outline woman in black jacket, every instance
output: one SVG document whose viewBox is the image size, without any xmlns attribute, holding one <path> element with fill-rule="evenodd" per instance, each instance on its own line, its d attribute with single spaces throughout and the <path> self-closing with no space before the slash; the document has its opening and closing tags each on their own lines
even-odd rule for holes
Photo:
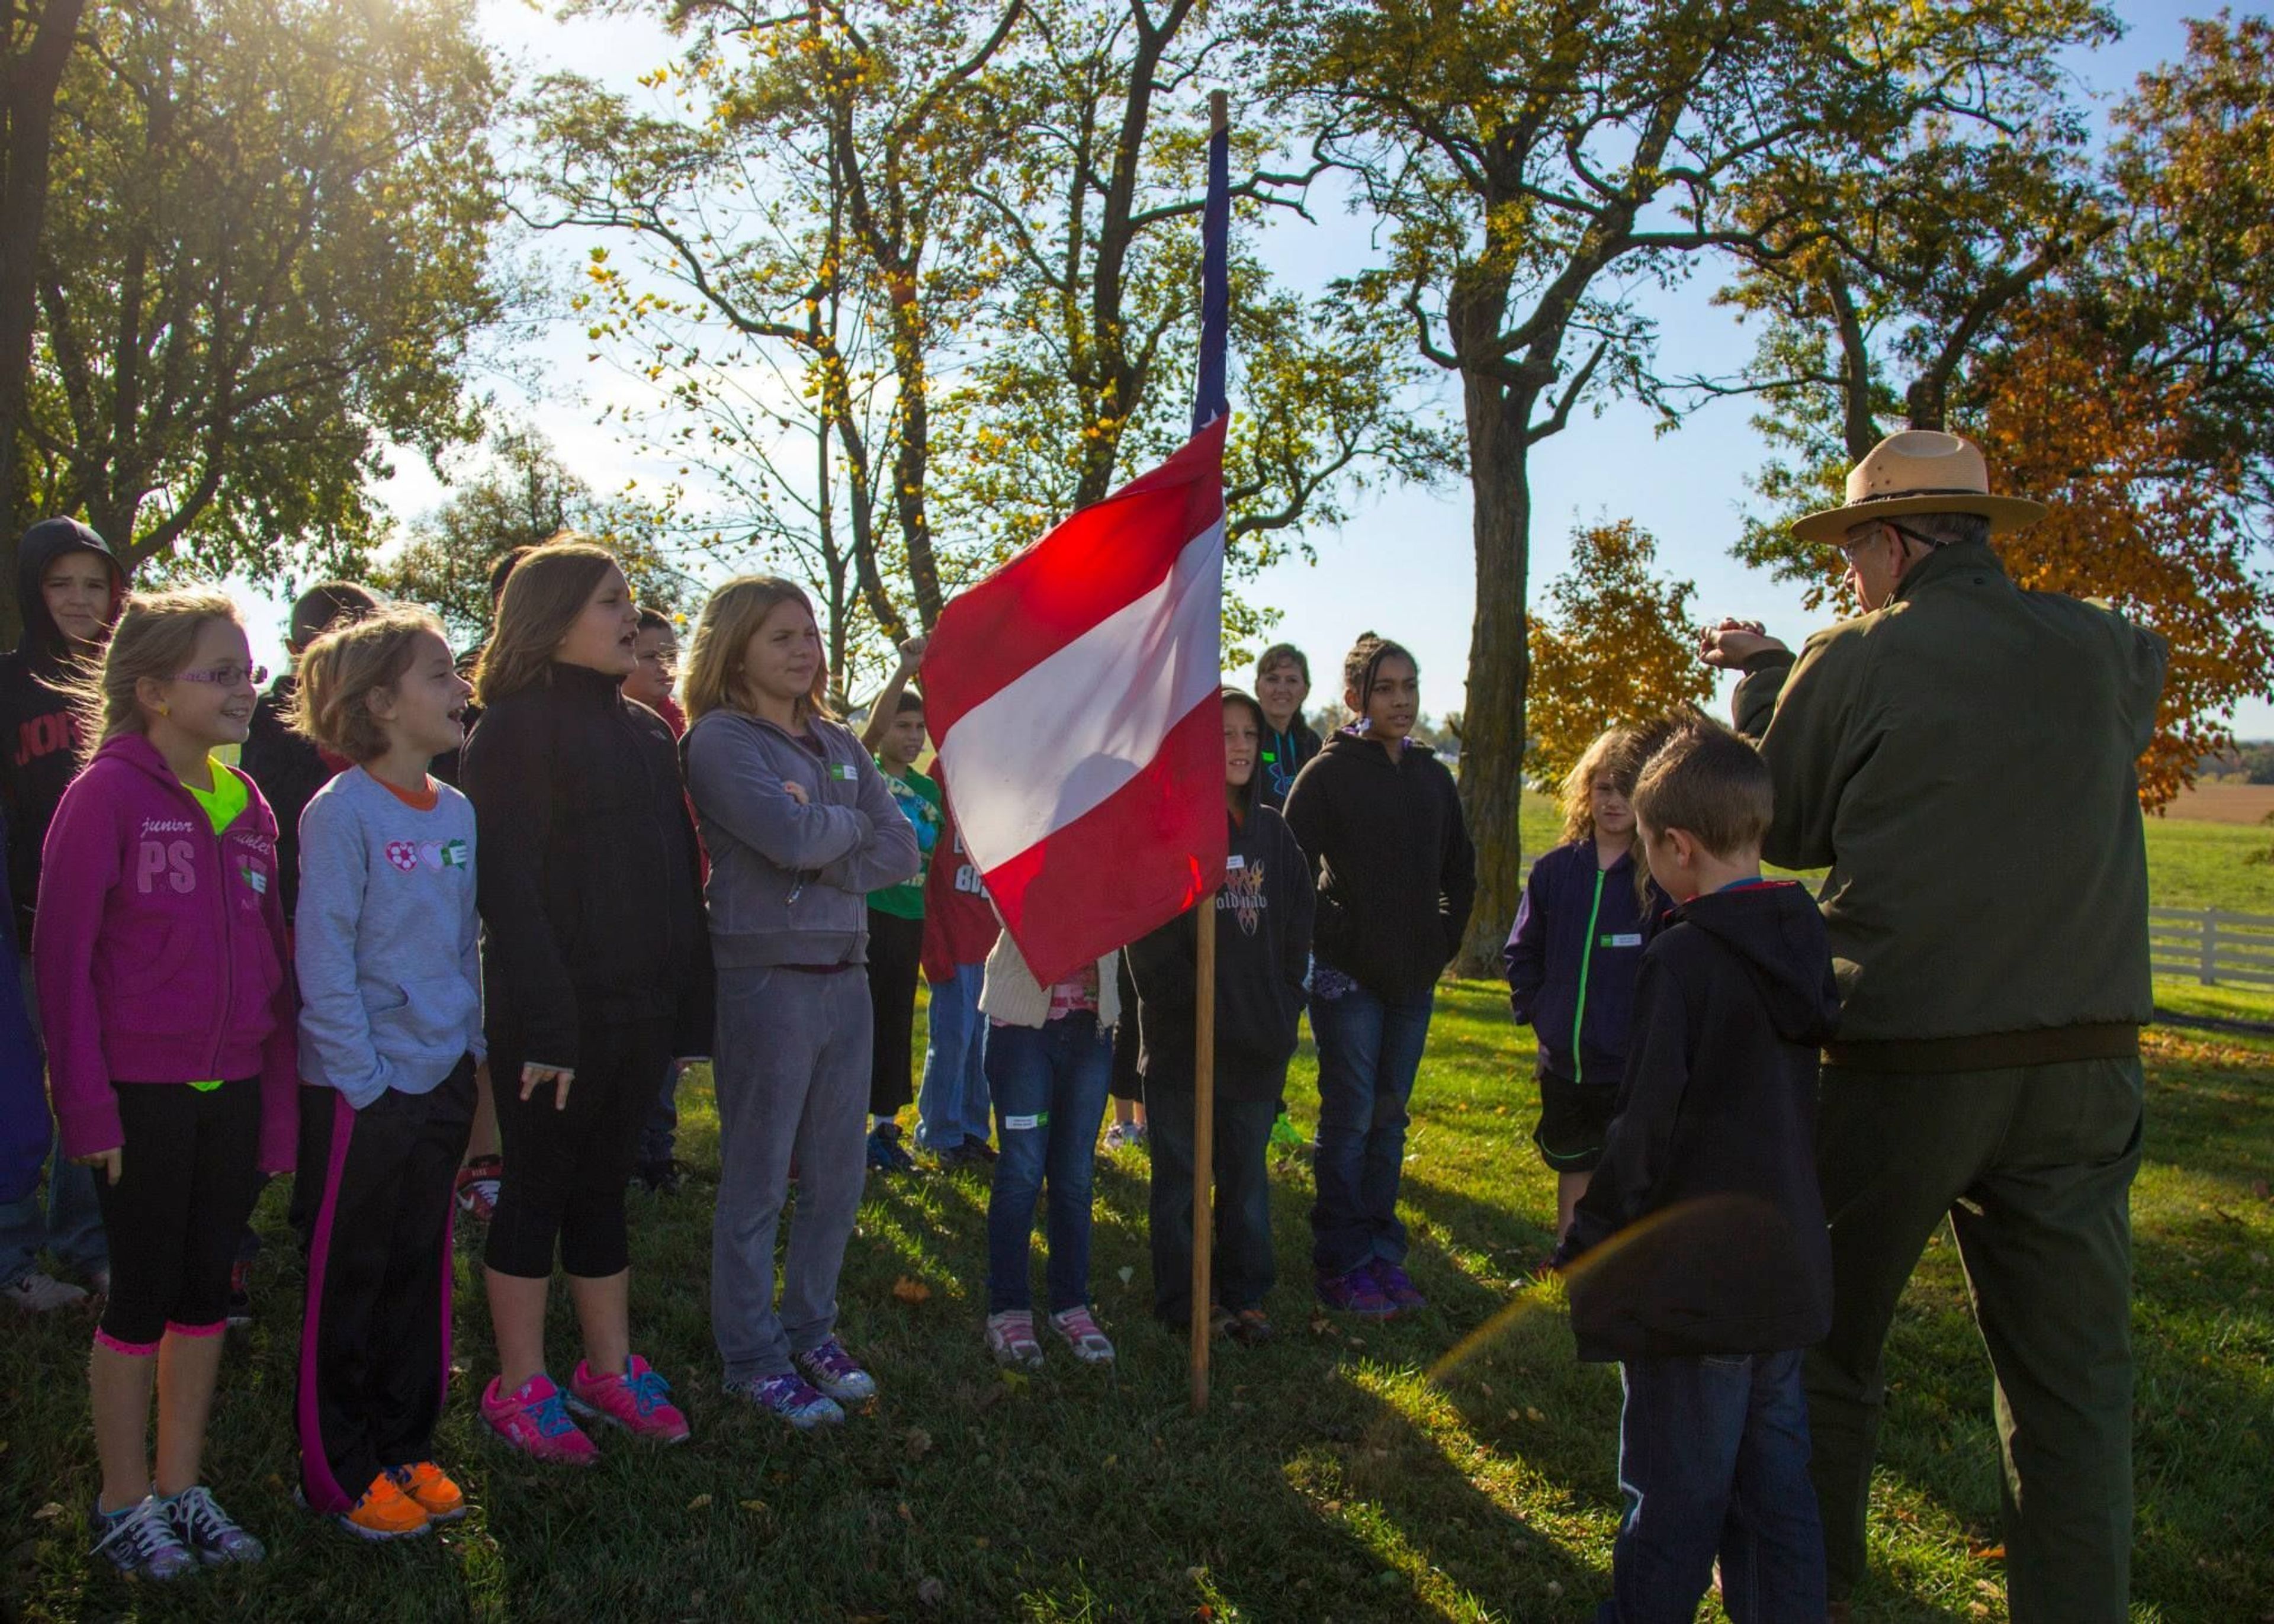
<svg viewBox="0 0 2274 1624">
<path fill-rule="evenodd" d="M 1266 1157 L 1298 1032 L 1315 899 L 1305 856 L 1281 816 L 1260 801 L 1257 768 L 1266 722 L 1261 705 L 1246 693 L 1225 689 L 1223 697 L 1230 847 L 1224 885 L 1211 898 L 1133 944 L 1125 955 L 1138 993 L 1143 1077 L 1153 1145 L 1149 1222 L 1156 1316 L 1174 1327 L 1185 1327 L 1190 1316 L 1195 1146 L 1196 966 L 1197 921 L 1202 907 L 1213 912 L 1216 943 L 1213 1177 L 1216 1195 L 1211 1317 L 1242 1342 L 1260 1342 L 1271 1334 L 1262 1304 L 1274 1282 Z"/>
<path fill-rule="evenodd" d="M 1289 796 L 1285 818 L 1317 873 L 1319 898 L 1310 1015 L 1319 1050 L 1321 1104 L 1314 1163 L 1314 1256 L 1320 1299 L 1331 1308 L 1378 1318 L 1425 1305 L 1403 1267 L 1407 1237 L 1396 1214 L 1410 1098 L 1427 1038 L 1437 978 L 1457 953 L 1474 897 L 1474 857 L 1450 771 L 1410 734 L 1419 712 L 1418 665 L 1405 649 L 1366 633 L 1345 658 L 1345 703 L 1353 718 L 1303 770 Z"/>
<path fill-rule="evenodd" d="M 637 613 L 621 568 L 606 551 L 568 538 L 529 553 L 508 583 L 475 680 L 484 715 L 463 752 L 463 786 L 477 812 L 476 888 L 485 928 L 486 1026 L 504 1157 L 502 1184 L 486 1240 L 486 1283 L 502 1372 L 480 1400 L 486 1423 L 535 1458 L 581 1464 L 594 1454 L 563 1406 L 664 1442 L 685 1438 L 688 1429 L 662 1379 L 631 1350 L 628 1323 L 629 1257 L 623 1202 L 642 1124 L 669 1061 L 709 1053 L 713 981 L 697 858 L 674 741 L 660 717 L 622 698 L 620 685 L 633 668 Z M 556 1244 L 584 1334 L 585 1355 L 562 1391 L 546 1372 L 543 1322 Z"/>
</svg>

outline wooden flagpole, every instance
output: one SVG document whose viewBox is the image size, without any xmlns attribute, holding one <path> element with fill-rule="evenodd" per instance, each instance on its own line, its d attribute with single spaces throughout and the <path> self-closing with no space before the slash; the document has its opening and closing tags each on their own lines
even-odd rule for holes
<svg viewBox="0 0 2274 1624">
<path fill-rule="evenodd" d="M 1199 905 L 1196 959 L 1194 1109 L 1190 1349 L 1192 1413 L 1203 1413 L 1209 1400 L 1211 1312 L 1213 1117 L 1216 963 L 1216 891 L 1213 888 Z"/>
<path fill-rule="evenodd" d="M 1196 936 L 1194 1109 L 1190 1330 L 1191 1408 L 1195 1416 L 1204 1412 L 1208 1404 L 1212 1309 L 1211 1276 L 1213 1224 L 1212 1207 L 1214 1056 L 1216 1004 L 1216 894 L 1223 880 L 1220 875 L 1199 904 Z M 1216 90 L 1209 97 L 1211 139 L 1228 130 L 1228 95 Z"/>
</svg>

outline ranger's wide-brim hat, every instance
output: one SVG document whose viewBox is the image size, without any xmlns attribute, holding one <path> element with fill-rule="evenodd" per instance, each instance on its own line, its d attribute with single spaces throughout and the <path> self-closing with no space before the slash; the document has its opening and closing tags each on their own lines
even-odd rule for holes
<svg viewBox="0 0 2274 1624">
<path fill-rule="evenodd" d="M 1914 514 L 1952 513 L 1976 515 L 1987 519 L 1992 535 L 2011 531 L 2045 516 L 2046 506 L 2027 499 L 1990 494 L 1984 458 L 1977 446 L 1961 436 L 1936 431 L 1913 430 L 1897 432 L 1882 440 L 1847 475 L 1846 505 L 1809 515 L 1792 525 L 1794 535 L 1809 542 L 1837 542 L 1856 524 Z"/>
</svg>

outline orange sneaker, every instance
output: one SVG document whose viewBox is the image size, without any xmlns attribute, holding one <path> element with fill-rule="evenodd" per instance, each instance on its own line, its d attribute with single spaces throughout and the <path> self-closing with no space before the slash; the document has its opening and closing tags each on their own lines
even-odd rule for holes
<svg viewBox="0 0 2274 1624">
<path fill-rule="evenodd" d="M 425 1507 L 404 1493 L 388 1471 L 380 1472 L 350 1511 L 336 1515 L 335 1520 L 348 1531 L 367 1540 L 382 1541 L 419 1535 L 426 1531 L 430 1519 Z"/>
<path fill-rule="evenodd" d="M 388 1469 L 385 1475 L 434 1522 L 452 1522 L 465 1515 L 466 1500 L 458 1485 L 433 1461 L 423 1461 L 411 1465 Z"/>
</svg>

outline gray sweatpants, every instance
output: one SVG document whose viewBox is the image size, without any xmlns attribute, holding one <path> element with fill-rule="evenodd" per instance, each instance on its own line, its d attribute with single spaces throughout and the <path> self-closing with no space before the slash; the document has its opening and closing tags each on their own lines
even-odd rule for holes
<svg viewBox="0 0 2274 1624">
<path fill-rule="evenodd" d="M 718 972 L 718 1016 L 713 1058 L 722 1168 L 713 1225 L 712 1296 L 714 1334 L 728 1380 L 761 1380 L 792 1372 L 791 1355 L 817 1347 L 834 1333 L 837 1278 L 862 1193 L 872 1042 L 870 1003 L 865 977 L 857 966 L 828 975 L 781 968 L 723 968 Z M 798 1169 L 799 1194 L 779 1312 L 775 1305 L 775 1243 L 793 1159 Z"/>
</svg>

